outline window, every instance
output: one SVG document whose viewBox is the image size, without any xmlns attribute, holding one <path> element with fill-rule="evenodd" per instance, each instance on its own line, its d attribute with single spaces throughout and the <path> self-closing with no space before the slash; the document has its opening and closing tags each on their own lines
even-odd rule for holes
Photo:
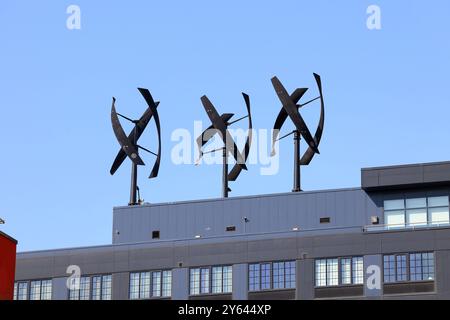
<svg viewBox="0 0 450 320">
<path fill-rule="evenodd" d="M 164 297 L 169 297 L 171 296 L 172 282 L 172 271 L 170 270 L 164 270 L 162 274 L 162 294 L 160 294 Z"/>
<path fill-rule="evenodd" d="M 92 290 L 91 299 L 94 300 L 111 300 L 112 296 L 112 276 L 110 275 L 100 275 L 98 276 L 93 276 L 91 280 L 92 282 Z"/>
<path fill-rule="evenodd" d="M 220 266 L 216 267 L 212 267 L 212 293 L 228 293 L 232 292 L 231 287 L 232 289 L 232 267 L 230 266 Z"/>
<path fill-rule="evenodd" d="M 417 253 L 410 255 L 410 265 L 411 281 L 430 280 L 434 280 L 434 253 Z"/>
<path fill-rule="evenodd" d="M 264 263 L 262 264 L 261 265 L 261 288 L 262 290 L 271 288 L 271 264 L 269 263 Z"/>
<path fill-rule="evenodd" d="M 160 297 L 161 295 L 161 278 L 162 274 L 159 270 L 158 272 L 152 272 L 152 296 L 155 297 Z"/>
<path fill-rule="evenodd" d="M 351 258 L 343 258 L 345 259 L 341 259 L 341 283 L 344 284 L 351 284 L 352 282 L 351 270 L 352 264 Z"/>
<path fill-rule="evenodd" d="M 190 270 L 190 294 L 195 295 L 213 293 L 213 294 L 228 293 L 232 293 L 232 266 L 216 266 L 212 267 L 192 268 Z"/>
<path fill-rule="evenodd" d="M 413 198 L 397 200 L 388 200 L 384 201 L 384 206 L 385 224 L 388 229 L 404 228 L 405 226 L 414 227 L 449 224 L 449 201 L 448 196 L 439 196 L 441 197 Z"/>
<path fill-rule="evenodd" d="M 130 273 L 130 284 L 129 295 L 131 300 L 140 299 L 148 299 L 151 297 L 167 297 L 171 296 L 172 274 L 171 270 L 162 270 L 164 271 L 140 272 Z"/>
<path fill-rule="evenodd" d="M 249 290 L 252 291 L 259 291 L 260 289 L 260 264 L 250 264 L 249 267 Z"/>
<path fill-rule="evenodd" d="M 406 257 L 406 256 L 407 255 L 397 255 L 396 258 L 396 281 L 400 282 L 401 281 L 406 281 L 407 279 Z"/>
<path fill-rule="evenodd" d="M 98 276 L 83 276 L 79 278 L 79 282 L 78 289 L 69 289 L 69 300 L 111 300 L 111 287 L 112 275 L 106 275 Z"/>
<path fill-rule="evenodd" d="M 32 300 L 51 300 L 52 296 L 52 280 L 37 280 L 35 281 L 31 281 L 30 284 L 30 290 L 29 299 Z M 26 298 L 24 299 L 19 299 L 22 300 L 26 300 Z"/>
<path fill-rule="evenodd" d="M 110 275 L 106 275 L 102 276 L 102 292 L 101 297 L 102 295 L 102 300 L 111 300 L 112 296 L 112 276 Z"/>
<path fill-rule="evenodd" d="M 389 283 L 411 281 L 427 281 L 434 280 L 434 253 L 425 253 L 398 254 L 394 255 L 385 255 L 383 259 L 384 263 L 384 282 Z"/>
<path fill-rule="evenodd" d="M 337 258 L 317 259 L 315 262 L 315 283 L 316 287 L 320 287 L 344 285 L 358 285 L 363 284 L 363 257 L 345 257 L 343 258 Z"/>
<path fill-rule="evenodd" d="M 363 258 L 361 257 L 356 257 L 352 259 L 352 283 L 355 284 L 363 284 L 364 282 L 364 277 Z"/>
<path fill-rule="evenodd" d="M 16 300 L 27 300 L 28 298 L 28 282 L 15 282 L 14 287 L 14 295 L 13 299 Z"/>
<path fill-rule="evenodd" d="M 277 261 L 279 262 L 249 264 L 249 291 L 256 291 L 272 289 L 284 289 L 295 288 L 296 281 L 295 276 L 296 274 L 295 261 Z"/>
<path fill-rule="evenodd" d="M 191 295 L 195 295 L 200 294 L 200 269 L 198 268 L 194 268 L 196 269 L 190 269 L 190 293 Z"/>
<path fill-rule="evenodd" d="M 335 286 L 339 284 L 338 262 L 338 259 L 327 259 L 327 265 L 326 263 L 327 271 L 326 275 L 327 279 L 327 286 Z"/>
<path fill-rule="evenodd" d="M 326 259 L 315 260 L 315 270 L 316 286 L 318 287 L 322 286 L 326 286 L 327 283 L 326 278 Z"/>
<path fill-rule="evenodd" d="M 79 280 L 79 289 L 73 289 L 69 290 L 69 300 L 90 300 L 90 282 L 91 278 L 89 277 L 80 277 Z"/>
<path fill-rule="evenodd" d="M 146 299 L 150 298 L 150 272 L 138 272 L 136 273 L 130 273 L 130 280 L 129 295 L 131 300 L 140 299 Z"/>
</svg>

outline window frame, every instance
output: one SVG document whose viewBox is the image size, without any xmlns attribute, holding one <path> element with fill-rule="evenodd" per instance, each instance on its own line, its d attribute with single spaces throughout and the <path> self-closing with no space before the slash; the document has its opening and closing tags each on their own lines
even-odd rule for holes
<svg viewBox="0 0 450 320">
<path fill-rule="evenodd" d="M 383 200 L 383 218 L 384 228 L 387 230 L 398 230 L 412 228 L 425 228 L 446 226 L 450 226 L 450 195 L 434 195 L 412 196 L 408 194 L 403 194 L 402 198 L 387 198 Z M 421 209 L 425 209 L 426 218 L 426 222 L 422 224 L 423 223 L 410 224 L 408 211 L 417 210 Z M 403 224 L 399 225 L 391 225 L 387 224 L 387 214 L 397 211 L 403 211 Z M 446 221 L 441 221 L 433 222 L 432 217 L 432 209 L 440 209 L 447 208 L 448 216 Z M 425 207 L 420 207 L 408 208 L 407 203 L 408 200 L 412 200 L 414 199 L 425 199 Z M 385 210 L 385 201 L 403 201 L 403 208 L 401 209 L 396 208 Z M 430 205 L 430 199 L 435 198 L 439 198 L 441 197 L 446 197 L 447 201 L 446 206 L 438 205 Z"/>
<path fill-rule="evenodd" d="M 350 256 L 332 257 L 318 258 L 314 259 L 314 264 L 313 281 L 315 289 L 326 288 L 348 287 L 363 286 L 364 284 L 364 256 L 360 255 L 355 256 Z M 338 285 L 329 285 L 328 270 L 328 260 L 337 260 L 337 264 L 338 268 L 337 272 L 338 276 L 337 281 L 338 279 Z M 321 280 L 325 280 L 325 285 L 317 285 L 317 281 L 318 279 L 317 275 L 316 262 L 319 261 L 325 261 L 325 278 Z M 350 276 L 350 283 L 342 283 L 342 261 L 350 259 L 350 268 L 349 272 Z M 362 279 L 363 279 L 362 283 L 355 283 L 358 277 L 354 276 L 354 270 L 355 272 L 354 264 L 356 259 L 362 259 Z"/>
<path fill-rule="evenodd" d="M 135 271 L 129 272 L 128 293 L 128 300 L 143 300 L 160 299 L 171 298 L 172 294 L 172 269 L 159 269 L 155 270 L 147 270 Z M 141 291 L 142 282 L 141 284 L 142 274 L 149 273 L 148 297 L 141 297 Z M 138 298 L 131 298 L 131 278 L 133 274 L 137 274 L 139 276 L 138 281 L 138 286 L 137 290 Z M 159 295 L 154 295 L 154 274 L 159 272 Z M 166 278 L 170 280 L 170 286 L 168 290 L 171 295 L 164 295 L 165 291 L 164 284 L 166 283 L 164 280 L 164 274 L 167 274 L 169 272 L 171 276 Z"/>
<path fill-rule="evenodd" d="M 112 300 L 112 293 L 113 295 L 112 288 L 113 290 L 112 283 L 112 274 L 95 274 L 93 275 L 81 275 L 80 278 L 80 287 L 77 289 L 72 289 L 74 290 L 68 289 L 67 292 L 67 300 L 76 301 L 81 301 L 80 297 L 81 295 L 81 279 L 84 278 L 89 278 L 89 299 L 84 299 L 82 300 L 89 301 L 95 301 L 95 300 L 99 301 L 103 300 L 105 301 Z M 99 299 L 93 299 L 94 297 L 94 278 L 100 278 L 100 288 Z M 104 290 L 107 290 L 104 286 L 104 277 L 108 277 L 109 276 L 111 278 L 110 283 L 110 294 L 107 295 L 111 297 L 108 299 L 104 299 L 105 294 Z M 78 292 L 77 297 L 76 299 L 71 299 L 71 291 L 76 291 Z"/>
<path fill-rule="evenodd" d="M 414 251 L 412 252 L 408 252 L 388 254 L 383 254 L 383 263 L 382 274 L 383 284 L 389 284 L 387 285 L 394 284 L 414 283 L 429 282 L 436 282 L 436 253 L 433 251 Z M 411 280 L 411 255 L 416 255 L 420 253 L 421 259 L 421 273 L 422 279 L 424 274 L 423 267 L 423 257 L 422 259 L 423 254 L 433 254 L 433 279 L 417 280 Z M 391 281 L 387 282 L 385 280 L 385 264 L 384 257 L 388 256 L 394 256 L 394 263 L 395 263 L 394 267 L 395 275 L 394 274 L 395 281 Z M 406 280 L 398 280 L 397 269 L 397 256 L 402 256 L 406 256 Z"/>
<path fill-rule="evenodd" d="M 297 270 L 296 264 L 296 260 L 277 260 L 275 261 L 268 261 L 260 262 L 248 263 L 247 273 L 248 277 L 247 286 L 247 291 L 250 292 L 275 291 L 286 290 L 295 290 L 297 286 L 296 280 Z M 283 264 L 283 287 L 279 287 L 275 288 L 274 283 L 275 283 L 274 276 L 274 264 L 279 264 Z M 262 288 L 263 269 L 261 265 L 269 264 L 270 268 L 269 281 L 269 288 Z M 258 266 L 256 272 L 258 273 L 256 279 L 257 279 L 258 289 L 250 289 L 250 271 L 251 266 Z M 294 286 L 292 287 L 285 285 L 288 283 L 287 278 L 287 263 L 293 263 L 294 268 Z M 289 273 L 289 278 L 293 274 Z M 290 284 L 293 281 L 289 281 Z"/>
<path fill-rule="evenodd" d="M 198 266 L 189 268 L 189 280 L 188 282 L 189 296 L 200 296 L 221 295 L 227 295 L 232 294 L 233 290 L 233 285 L 232 281 L 233 277 L 233 265 L 229 264 L 222 265 Z M 213 292 L 213 269 L 221 267 L 221 292 Z M 198 293 L 192 293 L 192 274 L 191 270 L 199 270 L 198 289 Z M 224 268 L 228 268 L 227 267 L 231 268 L 231 290 L 225 292 L 224 290 L 226 286 L 224 279 L 225 279 L 224 274 Z M 205 292 L 201 289 L 203 288 L 202 283 L 202 270 L 208 270 L 208 292 Z"/>
<path fill-rule="evenodd" d="M 14 293 L 13 300 L 26 301 L 51 301 L 53 297 L 53 278 L 43 278 L 41 279 L 35 279 L 27 280 L 15 281 L 14 284 Z M 39 282 L 39 299 L 35 299 L 31 300 L 31 284 L 34 282 Z M 43 287 L 43 282 L 49 282 L 50 284 L 50 298 L 48 299 L 42 299 L 44 294 Z M 25 299 L 19 299 L 20 285 L 25 285 L 26 288 Z M 16 285 L 17 287 L 17 292 L 16 289 Z"/>
</svg>

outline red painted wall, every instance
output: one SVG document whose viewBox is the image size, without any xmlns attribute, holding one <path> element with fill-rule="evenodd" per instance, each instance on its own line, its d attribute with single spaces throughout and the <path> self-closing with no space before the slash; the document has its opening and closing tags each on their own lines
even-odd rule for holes
<svg viewBox="0 0 450 320">
<path fill-rule="evenodd" d="M 15 276 L 16 254 L 16 248 L 17 242 L 13 239 L 0 232 L 0 300 L 13 300 L 14 282 Z"/>
</svg>

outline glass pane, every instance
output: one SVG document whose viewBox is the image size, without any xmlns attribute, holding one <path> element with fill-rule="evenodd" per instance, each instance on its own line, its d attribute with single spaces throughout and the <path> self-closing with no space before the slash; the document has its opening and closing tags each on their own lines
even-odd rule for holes
<svg viewBox="0 0 450 320">
<path fill-rule="evenodd" d="M 162 288 L 162 296 L 165 297 L 169 297 L 171 296 L 172 278 L 172 271 L 170 270 L 166 270 L 168 271 L 163 271 Z"/>
<path fill-rule="evenodd" d="M 212 293 L 221 293 L 222 291 L 222 278 L 223 280 L 222 271 L 222 267 L 213 267 L 212 270 Z"/>
<path fill-rule="evenodd" d="M 449 222 L 449 208 L 447 207 L 438 207 L 434 208 L 429 208 L 430 222 L 432 224 L 448 224 Z"/>
<path fill-rule="evenodd" d="M 30 300 L 40 300 L 41 284 L 41 282 L 39 281 L 32 281 L 30 287 Z"/>
<path fill-rule="evenodd" d="M 52 280 L 45 280 L 41 282 L 41 300 L 51 300 L 52 298 Z"/>
<path fill-rule="evenodd" d="M 408 226 L 413 226 L 411 227 L 427 225 L 427 215 L 426 208 L 424 209 L 410 209 L 406 211 L 407 220 Z"/>
<path fill-rule="evenodd" d="M 273 288 L 276 289 L 281 289 L 285 287 L 284 278 L 285 277 L 284 272 L 285 271 L 284 262 L 275 262 L 277 263 L 273 263 Z"/>
<path fill-rule="evenodd" d="M 422 208 L 426 208 L 426 198 L 414 198 L 412 199 L 406 199 L 406 207 L 407 209 Z"/>
<path fill-rule="evenodd" d="M 16 281 L 14 284 L 14 287 L 13 300 L 17 300 L 18 285 Z"/>
<path fill-rule="evenodd" d="M 396 257 L 396 274 L 397 276 L 396 281 L 406 281 L 407 279 L 406 259 L 406 255 L 399 255 L 397 256 Z"/>
<path fill-rule="evenodd" d="M 410 254 L 410 277 L 411 281 L 418 281 L 423 280 L 422 263 L 422 254 L 418 253 L 420 254 Z"/>
<path fill-rule="evenodd" d="M 324 259 L 320 259 L 322 260 L 316 260 L 315 265 L 315 272 L 316 286 L 319 287 L 326 286 L 326 260 Z"/>
<path fill-rule="evenodd" d="M 159 271 L 155 272 L 152 272 L 152 296 L 155 297 L 160 297 L 161 295 L 161 272 Z"/>
<path fill-rule="evenodd" d="M 150 272 L 142 272 L 140 275 L 140 279 L 139 298 L 142 299 L 146 299 L 150 298 Z"/>
<path fill-rule="evenodd" d="M 139 273 L 130 273 L 130 280 L 129 293 L 130 299 L 138 299 L 139 297 L 139 282 L 140 284 L 139 277 L 140 277 Z"/>
<path fill-rule="evenodd" d="M 295 275 L 296 275 L 295 269 L 296 271 L 295 261 L 289 261 L 285 263 L 285 284 L 286 288 L 295 288 L 296 286 L 296 279 Z"/>
<path fill-rule="evenodd" d="M 102 294 L 101 299 L 104 300 L 111 300 L 112 296 L 112 276 L 110 275 L 104 275 L 103 277 L 102 275 L 101 294 Z"/>
<path fill-rule="evenodd" d="M 258 264 L 250 264 L 249 267 L 249 290 L 252 291 L 256 291 L 260 290 L 260 265 Z"/>
<path fill-rule="evenodd" d="M 353 268 L 352 283 L 355 284 L 363 284 L 364 280 L 363 279 L 364 270 L 363 265 L 363 258 L 361 257 L 354 257 L 352 263 L 353 263 L 352 270 Z"/>
<path fill-rule="evenodd" d="M 92 278 L 92 300 L 100 300 L 101 298 L 101 277 L 97 276 L 96 276 Z"/>
<path fill-rule="evenodd" d="M 262 264 L 261 265 L 261 288 L 262 290 L 271 288 L 271 264 L 269 263 L 264 263 Z"/>
<path fill-rule="evenodd" d="M 423 275 L 422 279 L 425 280 L 434 280 L 434 253 L 423 253 L 422 256 L 422 265 Z"/>
<path fill-rule="evenodd" d="M 79 299 L 82 300 L 90 300 L 90 277 L 81 277 L 80 282 Z"/>
<path fill-rule="evenodd" d="M 405 219 L 405 215 L 403 210 L 399 211 L 391 211 L 385 212 L 385 224 L 386 224 L 388 228 L 402 228 L 404 227 Z"/>
<path fill-rule="evenodd" d="M 226 293 L 231 293 L 232 291 L 232 266 L 226 266 L 224 267 L 223 268 L 223 292 Z"/>
<path fill-rule="evenodd" d="M 209 293 L 210 291 L 210 283 L 209 272 L 209 268 L 202 268 L 201 271 L 200 278 L 201 276 L 200 282 L 201 286 L 200 291 L 202 293 Z"/>
<path fill-rule="evenodd" d="M 343 258 L 345 259 L 341 259 L 341 284 L 351 284 L 351 259 L 349 258 Z"/>
<path fill-rule="evenodd" d="M 444 206 L 448 207 L 449 205 L 449 203 L 448 196 L 442 196 L 440 197 L 429 197 L 428 200 L 428 206 L 431 207 L 437 207 Z"/>
<path fill-rule="evenodd" d="M 338 285 L 338 280 L 339 276 L 338 271 L 338 259 L 327 259 L 327 286 L 333 286 Z"/>
<path fill-rule="evenodd" d="M 191 295 L 195 295 L 200 293 L 200 268 L 190 269 L 190 293 Z"/>
<path fill-rule="evenodd" d="M 404 209 L 404 200 L 402 199 L 400 200 L 388 200 L 384 201 L 384 210 L 395 210 Z"/>
<path fill-rule="evenodd" d="M 389 256 L 384 256 L 384 282 L 387 283 L 394 282 L 396 281 L 395 270 L 395 256 L 393 255 L 387 255 Z"/>
</svg>

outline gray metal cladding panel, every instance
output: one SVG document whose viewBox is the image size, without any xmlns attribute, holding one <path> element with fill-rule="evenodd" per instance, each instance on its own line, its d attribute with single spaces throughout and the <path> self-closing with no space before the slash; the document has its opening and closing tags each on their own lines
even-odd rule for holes
<svg viewBox="0 0 450 320">
<path fill-rule="evenodd" d="M 386 295 L 395 294 L 418 293 L 425 293 L 434 292 L 435 285 L 434 282 L 417 282 L 413 283 L 402 283 L 384 284 L 383 289 L 384 294 Z"/>
<path fill-rule="evenodd" d="M 390 186 L 421 183 L 423 182 L 423 171 L 421 167 L 406 167 L 404 168 L 400 168 L 386 169 L 379 172 L 379 184 L 383 186 Z"/>
<path fill-rule="evenodd" d="M 436 266 L 442 268 L 446 266 L 450 260 L 450 256 L 445 251 L 437 251 L 438 242 L 432 239 L 440 238 L 443 245 L 445 239 L 450 239 L 450 228 L 418 231 L 390 232 L 371 234 L 355 233 L 344 235 L 329 235 L 309 237 L 303 237 L 293 232 L 288 236 L 276 238 L 272 235 L 262 236 L 192 240 L 187 243 L 181 242 L 151 243 L 49 251 L 30 253 L 19 253 L 17 259 L 16 280 L 44 279 L 49 278 L 66 277 L 66 267 L 71 264 L 80 266 L 82 274 L 86 275 L 148 270 L 169 269 L 177 267 L 179 262 L 183 262 L 183 267 L 216 265 L 286 260 L 294 260 L 309 261 L 306 267 L 312 275 L 303 281 L 303 285 L 311 286 L 312 277 L 313 259 L 318 258 L 376 254 L 386 254 L 403 252 L 436 251 Z M 450 294 L 450 285 L 440 289 Z M 450 250 L 450 241 L 446 240 L 446 250 Z M 58 267 L 54 265 L 58 259 Z"/>
<path fill-rule="evenodd" d="M 437 163 L 433 163 L 406 165 L 376 168 L 366 168 L 361 170 L 361 184 L 363 189 L 368 190 L 385 190 L 390 188 L 427 186 L 428 187 L 442 185 L 450 185 L 450 162 L 441 162 Z"/>
<path fill-rule="evenodd" d="M 289 290 L 285 289 L 287 290 L 271 291 L 248 292 L 248 300 L 294 300 L 295 298 L 295 290 Z"/>
<path fill-rule="evenodd" d="M 167 248 L 160 248 L 144 249 L 131 250 L 129 253 L 129 269 L 134 270 L 159 269 L 170 267 L 174 266 L 175 264 L 173 257 L 173 248 L 169 247 Z"/>
<path fill-rule="evenodd" d="M 187 259 L 187 265 L 192 266 L 211 265 L 230 264 L 242 262 L 246 257 L 246 246 L 240 243 L 221 243 L 217 244 L 210 244 L 198 246 L 189 246 L 189 256 L 184 258 Z"/>
<path fill-rule="evenodd" d="M 350 297 L 363 296 L 364 294 L 364 290 L 363 285 L 359 285 L 361 286 L 349 286 L 335 287 L 315 288 L 315 298 L 327 298 L 346 297 Z"/>
<path fill-rule="evenodd" d="M 233 236 L 241 234 L 255 234 L 291 231 L 294 227 L 320 234 L 325 230 L 330 230 L 337 227 L 343 228 L 367 225 L 371 216 L 376 210 L 370 197 L 362 189 L 343 189 L 336 190 L 234 198 L 138 206 L 130 207 L 120 207 L 114 209 L 114 244 L 169 240 L 182 240 L 193 239 L 197 236 L 204 238 L 212 237 Z M 151 239 L 151 233 L 155 230 L 160 230 L 160 239 Z M 331 223 L 321 224 L 320 218 L 329 217 Z M 232 232 L 225 231 L 228 226 L 234 226 L 236 230 Z"/>
<path fill-rule="evenodd" d="M 255 241 L 248 241 L 248 262 L 256 262 L 261 261 L 262 258 L 267 261 L 274 260 L 293 259 L 297 258 L 297 248 L 296 246 L 297 242 L 295 238 L 288 239 L 274 239 Z"/>
<path fill-rule="evenodd" d="M 189 300 L 232 300 L 232 294 L 209 294 L 207 295 L 201 295 L 191 296 L 190 295 Z"/>
<path fill-rule="evenodd" d="M 443 164 L 429 165 L 425 165 L 423 171 L 424 169 L 424 182 L 428 183 L 446 181 L 450 181 L 450 163 L 441 163 Z"/>
</svg>

